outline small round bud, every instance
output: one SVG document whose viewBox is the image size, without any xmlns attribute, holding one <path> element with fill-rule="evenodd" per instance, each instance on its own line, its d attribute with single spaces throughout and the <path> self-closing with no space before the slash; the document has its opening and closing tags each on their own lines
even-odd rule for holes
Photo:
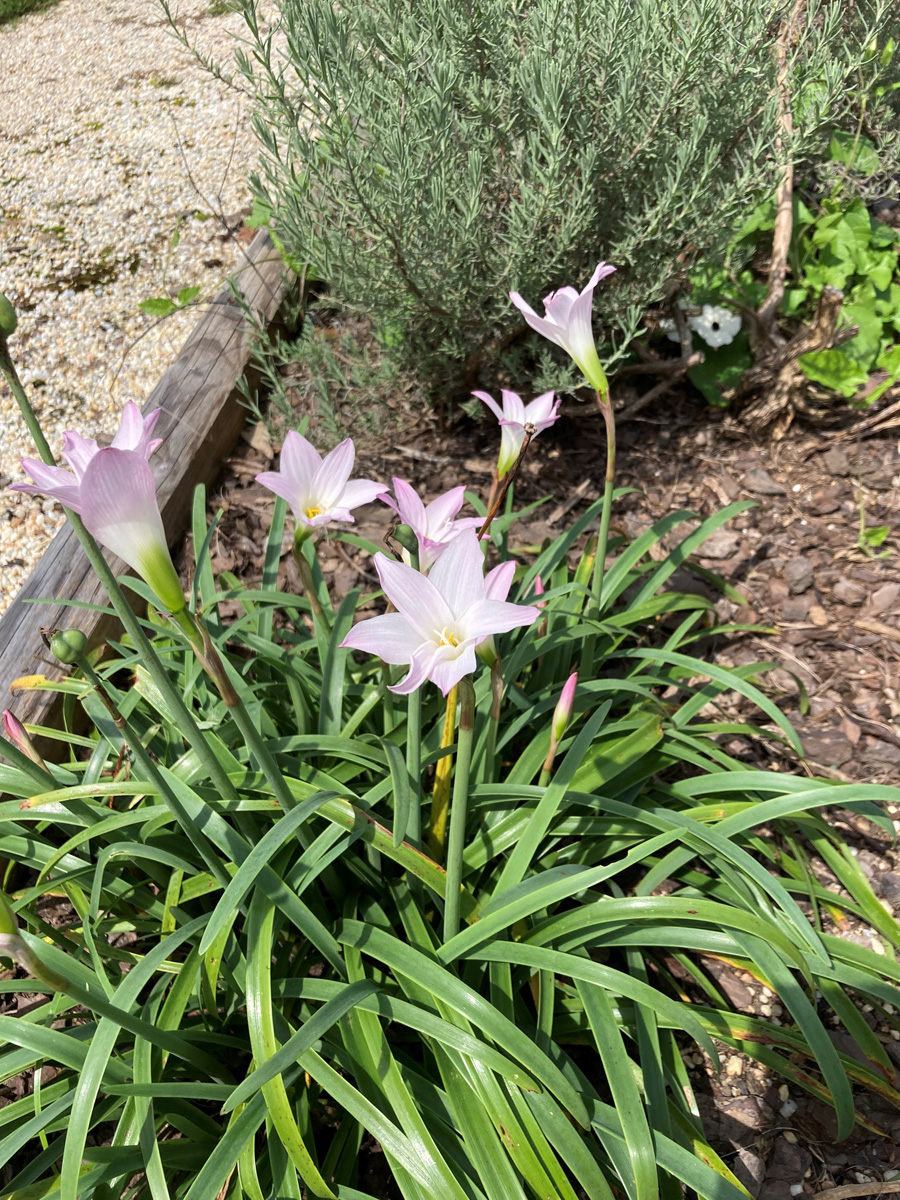
<svg viewBox="0 0 900 1200">
<path fill-rule="evenodd" d="M 7 338 L 11 336 L 15 332 L 17 325 L 17 315 L 15 309 L 12 304 L 4 294 L 0 292 L 0 336 Z"/>
<path fill-rule="evenodd" d="M 77 663 L 86 653 L 88 643 L 85 635 L 82 631 L 75 629 L 70 629 L 55 633 L 50 642 L 50 649 L 55 658 L 63 664 L 70 665 Z"/>
</svg>

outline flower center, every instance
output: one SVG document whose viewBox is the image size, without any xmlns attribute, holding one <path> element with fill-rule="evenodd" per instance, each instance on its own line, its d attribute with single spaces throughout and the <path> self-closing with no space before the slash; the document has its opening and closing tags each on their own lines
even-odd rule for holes
<svg viewBox="0 0 900 1200">
<path fill-rule="evenodd" d="M 307 507 L 305 511 L 306 517 L 310 520 L 322 514 L 323 511 L 321 507 Z"/>
<path fill-rule="evenodd" d="M 439 645 L 446 646 L 455 647 L 459 645 L 460 640 L 457 634 L 450 630 L 445 626 L 438 634 L 436 630 Z"/>
</svg>

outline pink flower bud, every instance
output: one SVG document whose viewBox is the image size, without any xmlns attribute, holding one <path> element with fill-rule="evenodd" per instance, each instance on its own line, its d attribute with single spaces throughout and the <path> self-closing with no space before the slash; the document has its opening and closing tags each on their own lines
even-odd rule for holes
<svg viewBox="0 0 900 1200">
<path fill-rule="evenodd" d="M 541 575 L 537 574 L 534 581 L 534 592 L 536 596 L 540 596 L 544 594 L 545 589 L 542 580 Z M 540 600 L 535 600 L 535 605 L 540 608 L 546 607 L 546 601 Z"/>
<path fill-rule="evenodd" d="M 578 679 L 577 671 L 571 674 L 564 685 L 555 709 L 552 724 L 552 740 L 556 745 L 560 742 L 571 719 L 573 705 Z"/>
<path fill-rule="evenodd" d="M 32 761 L 45 768 L 45 763 L 22 723 L 15 716 L 10 710 L 4 710 L 3 715 L 4 726 L 7 737 L 16 747 Z"/>
</svg>

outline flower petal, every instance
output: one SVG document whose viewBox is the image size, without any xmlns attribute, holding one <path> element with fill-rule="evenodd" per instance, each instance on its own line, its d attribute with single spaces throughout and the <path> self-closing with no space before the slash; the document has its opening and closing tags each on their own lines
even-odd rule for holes
<svg viewBox="0 0 900 1200">
<path fill-rule="evenodd" d="M 460 485 L 449 490 L 436 498 L 422 509 L 423 523 L 423 528 L 433 537 L 440 533 L 447 532 L 444 526 L 449 526 L 453 519 L 458 513 L 464 502 L 465 485 Z"/>
<path fill-rule="evenodd" d="M 292 476 L 285 473 L 274 471 L 262 472 L 254 478 L 259 483 L 287 501 L 291 508 L 296 519 L 307 521 L 305 514 L 305 506 L 308 492 L 304 485 Z"/>
<path fill-rule="evenodd" d="M 89 463 L 99 450 L 98 442 L 92 438 L 86 438 L 74 431 L 65 431 L 63 439 L 62 456 L 70 466 L 79 482 L 82 478 Z"/>
<path fill-rule="evenodd" d="M 152 439 L 152 433 L 161 412 L 159 408 L 144 417 L 138 405 L 129 400 L 124 407 L 119 428 L 111 443 L 113 448 L 136 451 L 146 458 L 161 444 L 162 439 Z"/>
<path fill-rule="evenodd" d="M 394 664 L 411 663 L 416 650 L 422 645 L 422 638 L 400 613 L 390 613 L 361 621 L 351 629 L 341 645 L 376 655 L 386 662 Z"/>
<path fill-rule="evenodd" d="M 601 260 L 595 269 L 584 291 L 591 290 L 592 292 L 600 280 L 616 272 L 616 267 Z"/>
<path fill-rule="evenodd" d="M 310 499 L 315 506 L 327 509 L 336 506 L 349 479 L 355 460 L 355 447 L 351 438 L 346 438 L 325 456 L 311 484 Z M 382 485 L 378 491 L 384 490 Z"/>
<path fill-rule="evenodd" d="M 406 481 L 394 476 L 392 480 L 394 494 L 396 501 L 395 510 L 403 522 L 411 527 L 417 534 L 424 533 L 427 523 L 425 507 L 414 488 Z"/>
<path fill-rule="evenodd" d="M 349 510 L 374 501 L 380 497 L 385 491 L 385 484 L 367 479 L 355 479 L 346 483 L 336 502 L 335 507 L 344 510 Z"/>
<path fill-rule="evenodd" d="M 398 694 L 408 694 L 414 691 L 424 683 L 430 676 L 430 671 L 434 662 L 440 655 L 440 650 L 435 648 L 430 644 L 424 644 L 414 653 L 409 672 L 406 677 L 397 684 L 388 689 Z"/>
<path fill-rule="evenodd" d="M 314 479 L 322 464 L 322 459 L 310 442 L 296 431 L 289 431 L 286 436 L 282 448 L 279 466 L 280 472 L 300 484 L 305 495 L 309 494 Z"/>
<path fill-rule="evenodd" d="M 535 425 L 538 433 L 551 426 L 558 418 L 561 400 L 554 401 L 554 391 L 550 391 L 537 397 L 525 406 L 525 420 Z"/>
<path fill-rule="evenodd" d="M 172 612 L 185 605 L 177 576 L 172 565 L 158 504 L 153 474 L 142 453 L 109 447 L 99 451 L 89 465 L 82 482 L 82 517 L 87 528 L 96 539 L 121 558 L 149 583 L 167 608 Z"/>
<path fill-rule="evenodd" d="M 481 391 L 473 391 L 471 394 L 485 403 L 496 417 L 498 421 L 502 421 L 505 415 L 502 409 L 488 393 Z"/>
<path fill-rule="evenodd" d="M 510 292 L 510 298 L 523 314 L 528 325 L 537 332 L 549 340 L 565 348 L 565 344 L 562 338 L 560 329 L 553 321 L 538 316 L 534 311 L 522 298 L 517 292 Z"/>
<path fill-rule="evenodd" d="M 506 601 L 515 573 L 516 563 L 510 560 L 499 564 L 486 574 L 484 582 L 487 599 L 502 602 Z"/>
<path fill-rule="evenodd" d="M 484 557 L 477 536 L 473 530 L 465 530 L 452 540 L 430 572 L 429 581 L 441 595 L 456 619 L 471 606 L 485 597 L 484 572 Z"/>
<path fill-rule="evenodd" d="M 478 639 L 492 634 L 506 632 L 520 626 L 531 625 L 540 615 L 540 610 L 536 607 L 485 599 L 475 603 L 459 618 L 457 623 L 465 641 L 471 638 Z"/>
<path fill-rule="evenodd" d="M 525 425 L 525 406 L 520 396 L 516 393 L 507 389 L 501 389 L 501 393 L 503 402 L 503 412 L 504 420 L 508 422 L 514 422 Z"/>
<path fill-rule="evenodd" d="M 445 697 L 464 676 L 474 673 L 477 665 L 475 650 L 473 645 L 469 645 L 454 657 L 441 657 L 432 663 L 428 676 L 441 690 Z"/>
<path fill-rule="evenodd" d="M 436 642 L 442 630 L 453 623 L 453 615 L 450 607 L 432 582 L 413 568 L 389 558 L 380 552 L 374 556 L 374 562 L 383 590 L 398 611 L 421 635 L 420 642 Z"/>
<path fill-rule="evenodd" d="M 544 299 L 545 313 L 547 318 L 563 330 L 568 325 L 570 310 L 578 298 L 578 293 L 574 287 L 566 286 L 551 293 Z"/>
</svg>

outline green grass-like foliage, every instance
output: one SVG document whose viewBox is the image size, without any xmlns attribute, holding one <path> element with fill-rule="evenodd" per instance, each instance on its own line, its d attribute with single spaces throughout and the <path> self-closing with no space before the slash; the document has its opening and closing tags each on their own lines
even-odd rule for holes
<svg viewBox="0 0 900 1200">
<path fill-rule="evenodd" d="M 289 262 L 308 266 L 337 302 L 372 315 L 388 353 L 432 388 L 459 386 L 522 326 L 506 301 L 508 289 L 518 290 L 535 306 L 551 287 L 586 280 L 600 257 L 616 265 L 619 273 L 603 285 L 605 321 L 614 344 L 624 347 L 665 284 L 693 262 L 717 263 L 752 205 L 772 195 L 787 153 L 804 173 L 821 165 L 833 130 L 852 136 L 863 122 L 884 180 L 900 165 L 896 96 L 870 47 L 900 33 L 895 7 L 883 0 L 851 5 L 809 0 L 786 55 L 794 132 L 778 141 L 777 38 L 793 3 L 748 4 L 743 0 L 422 0 L 414 5 L 388 0 L 279 0 L 274 27 L 264 21 L 255 0 L 239 0 L 246 26 L 236 53 L 240 84 L 253 95 L 263 163 L 253 188 Z"/>
<path fill-rule="evenodd" d="M 198 600 L 235 686 L 286 782 L 290 802 L 280 802 L 224 706 L 170 626 L 148 622 L 171 679 L 186 697 L 236 798 L 214 783 L 127 640 L 101 666 L 122 716 L 156 761 L 161 788 L 124 748 L 121 729 L 77 670 L 61 684 L 69 722 L 81 706 L 93 722 L 87 735 L 62 732 L 62 765 L 0 767 L 0 856 L 10 861 L 5 881 L 30 949 L 67 984 L 44 1002 L 0 1018 L 2 1078 L 53 1065 L 53 1080 L 0 1110 L 0 1163 L 13 1163 L 8 1200 L 198 1200 L 321 1197 L 373 1200 L 359 1174 L 363 1139 L 376 1139 L 403 1200 L 614 1200 L 740 1200 L 748 1194 L 706 1141 L 681 1051 L 695 1042 L 715 1057 L 713 1041 L 745 1052 L 834 1106 L 839 1139 L 854 1129 L 854 1089 L 870 1089 L 898 1103 L 890 1061 L 855 1003 L 874 1004 L 880 1020 L 897 1026 L 900 932 L 822 812 L 837 805 L 881 821 L 879 802 L 900 799 L 898 791 L 752 770 L 729 757 L 716 740 L 753 731 L 709 718 L 709 705 L 726 690 L 744 694 L 789 744 L 796 735 L 755 681 L 767 664 L 727 671 L 698 658 L 697 641 L 714 635 L 714 609 L 701 597 L 664 591 L 673 573 L 712 531 L 747 507 L 738 503 L 686 535 L 661 562 L 650 557 L 692 514 L 669 515 L 631 544 L 614 545 L 598 620 L 587 618 L 588 551 L 581 552 L 596 505 L 521 571 L 510 598 L 530 598 L 538 571 L 546 587 L 545 623 L 498 639 L 507 690 L 494 752 L 489 741 L 490 676 L 476 676 L 476 724 L 463 862 L 460 932 L 442 941 L 445 870 L 404 838 L 439 750 L 444 704 L 430 684 L 422 695 L 421 760 L 407 762 L 409 701 L 387 694 L 382 666 L 338 648 L 361 597 L 354 591 L 310 634 L 308 601 L 276 590 L 285 506 L 277 501 L 260 588 L 210 572 L 202 490 L 195 504 Z M 717 957 L 749 971 L 779 994 L 784 1024 L 734 1013 L 706 968 Z M 538 784 L 555 703 L 587 643 L 574 714 L 547 787 Z M 883 957 L 835 935 L 848 913 L 878 930 Z M 828 1004 L 860 1049 L 853 1057 L 836 1048 L 820 1014 Z M 809 867 L 813 854 L 824 860 L 847 894 L 825 893 Z M 0 984 L 7 993 L 49 990 L 21 977 Z M 218 600 L 241 610 L 227 628 L 215 617 Z M 63 925 L 49 913 L 70 904 Z"/>
<path fill-rule="evenodd" d="M 13 21 L 33 11 L 40 11 L 56 5 L 60 0 L 0 0 L 0 25 Z"/>
</svg>

